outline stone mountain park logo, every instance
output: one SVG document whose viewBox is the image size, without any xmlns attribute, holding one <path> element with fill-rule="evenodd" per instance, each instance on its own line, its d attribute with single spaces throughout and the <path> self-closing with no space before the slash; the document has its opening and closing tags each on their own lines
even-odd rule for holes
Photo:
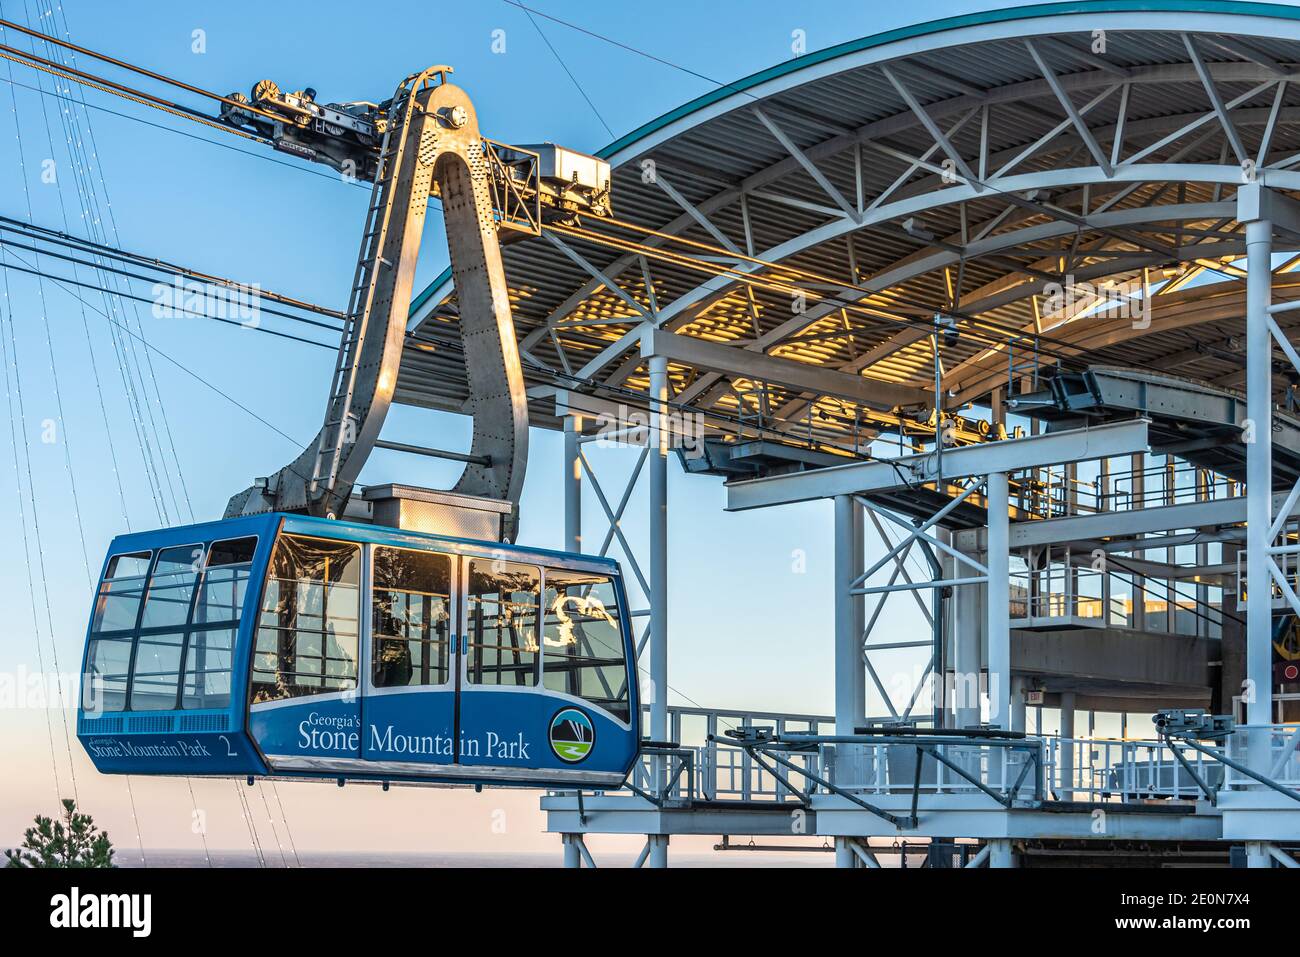
<svg viewBox="0 0 1300 957">
<path fill-rule="evenodd" d="M 564 708 L 557 712 L 552 719 L 549 731 L 549 741 L 551 749 L 559 759 L 567 763 L 577 763 L 583 761 L 590 753 L 594 745 L 594 728 L 589 716 L 575 708 Z"/>
</svg>

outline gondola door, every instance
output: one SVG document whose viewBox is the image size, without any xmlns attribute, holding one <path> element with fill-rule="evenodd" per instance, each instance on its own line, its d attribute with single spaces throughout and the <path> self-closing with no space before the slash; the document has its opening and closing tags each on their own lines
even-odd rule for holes
<svg viewBox="0 0 1300 957">
<path fill-rule="evenodd" d="M 458 763 L 466 767 L 493 767 L 492 777 L 505 779 L 522 777 L 539 762 L 553 701 L 541 692 L 541 567 L 526 561 L 508 561 L 496 556 L 472 557 L 464 559 L 464 641 L 458 716 Z"/>
<path fill-rule="evenodd" d="M 367 635 L 367 672 L 362 695 L 362 756 L 378 770 L 383 763 L 399 774 L 403 765 L 453 764 L 456 756 L 456 701 L 459 666 L 458 641 L 461 613 L 458 597 L 459 559 L 442 552 L 374 545 L 370 546 Z"/>
</svg>

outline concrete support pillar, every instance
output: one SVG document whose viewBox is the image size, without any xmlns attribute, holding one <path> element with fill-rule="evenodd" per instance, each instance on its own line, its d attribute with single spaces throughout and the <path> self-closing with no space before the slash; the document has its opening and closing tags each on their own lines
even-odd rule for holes
<svg viewBox="0 0 1300 957">
<path fill-rule="evenodd" d="M 1247 868 L 1272 868 L 1272 858 L 1263 842 L 1246 842 Z"/>
<path fill-rule="evenodd" d="M 1074 771 L 1074 752 L 1073 741 L 1075 734 L 1076 697 L 1074 692 L 1062 692 L 1060 696 L 1060 748 L 1058 754 L 1058 792 L 1062 800 L 1074 800 L 1074 793 L 1072 787 Z"/>
<path fill-rule="evenodd" d="M 989 868 L 1015 868 L 1017 864 L 1011 841 L 1006 839 L 997 839 L 989 841 L 990 855 L 988 863 Z"/>
<path fill-rule="evenodd" d="M 1271 482 L 1272 337 L 1268 328 L 1268 310 L 1271 300 L 1272 264 L 1272 223 L 1264 219 L 1257 219 L 1246 224 L 1247 278 L 1246 369 L 1247 417 L 1253 425 L 1253 440 L 1247 443 L 1247 539 L 1247 720 L 1252 726 L 1272 723 L 1272 640 L 1271 579 L 1266 551 L 1271 545 L 1268 533 L 1272 523 Z M 1256 765 L 1255 746 L 1251 745 L 1251 764 Z M 1261 757 L 1267 761 L 1266 744 Z M 1256 768 L 1267 773 L 1267 766 Z"/>
<path fill-rule="evenodd" d="M 581 418 L 568 414 L 564 419 L 564 475 L 563 479 L 564 501 L 564 550 L 578 552 L 582 551 L 581 526 L 581 487 L 582 467 L 580 459 Z"/>
<path fill-rule="evenodd" d="M 862 596 L 851 594 L 853 584 L 864 570 L 862 508 L 851 496 L 842 494 L 834 499 L 834 609 L 835 641 L 834 664 L 836 734 L 852 734 L 866 717 L 865 684 L 866 680 L 862 646 L 864 625 Z M 861 748 L 850 745 L 837 745 L 834 777 L 837 784 L 851 784 L 860 780 L 862 773 Z M 854 856 L 847 843 L 836 841 L 836 867 L 854 867 Z"/>
<path fill-rule="evenodd" d="M 1008 483 L 1006 473 L 994 473 L 987 476 L 988 531 L 987 567 L 988 571 L 986 619 L 989 714 L 989 724 L 995 727 L 1008 728 L 1010 724 L 1009 538 Z"/>
</svg>

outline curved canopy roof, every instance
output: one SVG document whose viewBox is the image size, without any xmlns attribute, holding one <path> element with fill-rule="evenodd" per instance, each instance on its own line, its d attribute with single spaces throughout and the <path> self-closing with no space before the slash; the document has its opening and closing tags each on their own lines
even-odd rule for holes
<svg viewBox="0 0 1300 957">
<path fill-rule="evenodd" d="M 1237 187 L 1252 179 L 1287 192 L 1300 189 L 1300 8 L 1272 4 L 1111 0 L 1047 4 L 946 19 L 854 41 L 781 64 L 691 101 L 603 149 L 613 168 L 613 212 L 626 226 L 551 231 L 506 247 L 505 260 L 536 425 L 554 425 L 555 391 L 568 388 L 625 403 L 648 388 L 639 342 L 648 328 L 671 335 L 669 376 L 674 399 L 716 418 L 836 442 L 888 427 L 891 412 L 929 407 L 934 391 L 933 315 L 952 316 L 956 329 L 939 346 L 948 406 L 982 401 L 1046 365 L 1077 361 L 1160 369 L 1224 387 L 1239 387 L 1244 374 L 1243 228 L 1235 221 Z M 468 395 L 455 337 L 455 292 L 444 274 L 413 303 L 411 326 L 441 345 L 408 348 L 398 385 L 399 402 L 459 411 Z M 1300 297 L 1300 275 L 1289 255 L 1277 263 L 1275 297 Z"/>
</svg>

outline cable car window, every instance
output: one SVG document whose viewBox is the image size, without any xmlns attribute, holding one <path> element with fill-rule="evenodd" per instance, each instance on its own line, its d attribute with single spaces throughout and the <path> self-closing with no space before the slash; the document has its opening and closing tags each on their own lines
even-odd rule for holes
<svg viewBox="0 0 1300 957">
<path fill-rule="evenodd" d="M 152 555 L 150 551 L 113 556 L 110 560 L 97 598 L 91 631 L 98 632 L 130 631 L 135 629 L 141 600 Z"/>
<path fill-rule="evenodd" d="M 237 633 L 237 624 L 209 629 L 196 629 L 191 632 L 185 656 L 184 672 L 181 696 L 181 708 L 188 710 L 227 708 L 231 700 L 231 683 L 232 653 Z"/>
<path fill-rule="evenodd" d="M 240 618 L 258 538 L 253 537 L 215 542 L 209 547 L 199 599 L 194 618 L 196 624 L 223 622 L 237 622 Z"/>
<path fill-rule="evenodd" d="M 202 567 L 204 552 L 203 545 L 186 545 L 164 549 L 160 552 L 149 583 L 141 625 L 141 629 L 182 627 L 187 623 L 199 573 Z"/>
<path fill-rule="evenodd" d="M 87 658 L 85 681 L 83 687 L 83 708 L 92 712 L 125 710 L 128 680 L 133 642 L 130 636 L 123 638 L 101 638 L 92 640 Z"/>
<path fill-rule="evenodd" d="M 187 710 L 228 708 L 231 698 L 232 654 L 257 544 L 256 536 L 242 538 L 214 542 L 208 548 L 199 595 L 184 656 L 180 707 Z"/>
<path fill-rule="evenodd" d="M 274 546 L 263 599 L 254 655 L 250 695 L 253 703 L 356 688 L 359 610 L 360 548 L 358 544 L 282 534 Z"/>
<path fill-rule="evenodd" d="M 626 722 L 629 718 L 629 694 L 624 644 L 614 583 L 608 576 L 584 572 L 547 569 L 543 642 L 543 684 L 546 689 L 581 697 Z"/>
<path fill-rule="evenodd" d="M 177 690 L 184 636 L 184 631 L 140 635 L 132 665 L 128 711 L 175 710 L 177 701 Z"/>
<path fill-rule="evenodd" d="M 538 660 L 538 604 L 540 589 L 540 570 L 536 567 L 508 562 L 475 560 L 470 562 L 468 597 L 468 676 L 470 682 L 487 685 L 531 687 L 537 684 Z"/>
<path fill-rule="evenodd" d="M 446 555 L 413 550 L 376 546 L 373 550 L 373 641 L 372 677 L 375 687 L 388 687 L 443 684 L 448 680 L 451 594 L 451 558 Z"/>
</svg>

